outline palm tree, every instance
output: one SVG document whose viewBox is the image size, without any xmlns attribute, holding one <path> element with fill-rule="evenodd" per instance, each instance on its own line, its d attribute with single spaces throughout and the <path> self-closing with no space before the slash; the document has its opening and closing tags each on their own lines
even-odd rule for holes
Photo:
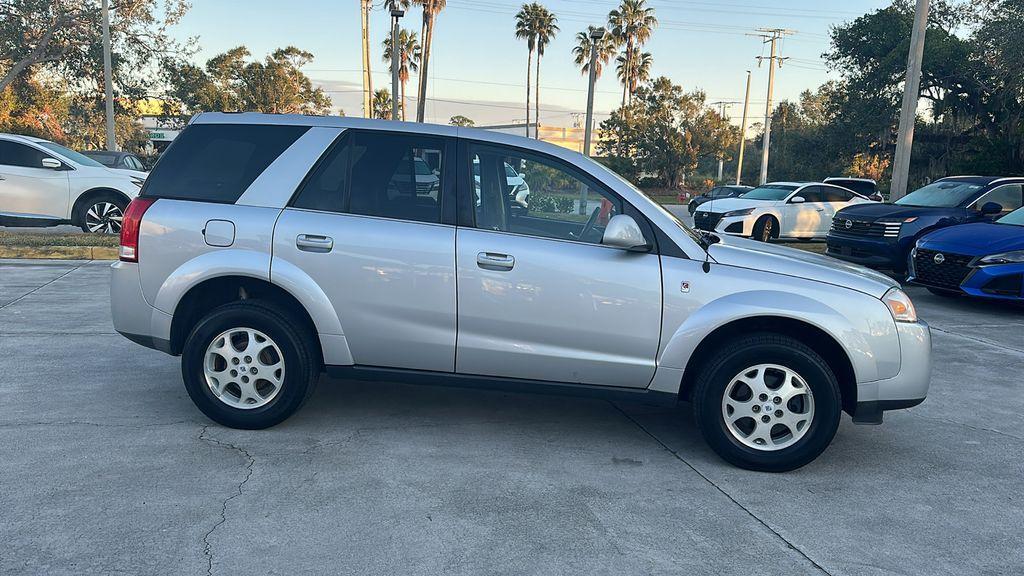
<svg viewBox="0 0 1024 576">
<path fill-rule="evenodd" d="M 374 91 L 371 103 L 371 117 L 379 119 L 390 119 L 392 107 L 392 98 L 389 90 L 385 88 Z"/>
<path fill-rule="evenodd" d="M 401 84 L 400 95 L 401 103 L 400 112 L 402 120 L 406 120 L 406 86 L 411 72 L 417 72 L 421 55 L 421 49 L 416 32 L 400 28 L 398 36 L 399 80 Z M 383 59 L 386 63 L 390 63 L 392 55 L 390 36 L 383 43 L 384 52 Z"/>
<path fill-rule="evenodd" d="M 516 38 L 526 40 L 528 47 L 528 62 L 526 92 L 526 134 L 529 138 L 531 82 L 533 55 L 537 39 L 535 24 L 536 19 L 535 14 L 538 6 L 535 2 L 534 4 L 523 4 L 520 10 L 515 17 L 516 22 L 515 31 Z"/>
<path fill-rule="evenodd" d="M 638 55 L 628 71 L 629 76 L 627 79 L 626 61 L 625 56 L 621 55 L 616 58 L 617 71 L 617 76 L 621 82 L 628 86 L 629 94 L 632 95 L 640 84 L 650 79 L 650 74 L 653 58 L 650 52 L 644 52 Z"/>
<path fill-rule="evenodd" d="M 658 22 L 653 8 L 646 6 L 646 0 L 622 0 L 620 6 L 609 13 L 609 24 L 613 36 L 620 46 L 625 46 L 625 50 L 622 56 L 624 73 L 622 105 L 626 105 L 627 97 L 631 100 L 632 96 L 631 84 L 635 86 L 638 83 L 629 81 L 634 77 L 634 64 L 637 60 L 640 47 L 649 39 Z"/>
<path fill-rule="evenodd" d="M 589 73 L 590 64 L 591 48 L 593 41 L 590 34 L 597 28 L 589 25 L 587 31 L 579 32 L 576 36 L 577 45 L 572 50 L 577 65 L 581 67 L 581 73 L 585 75 Z M 608 64 L 617 51 L 616 39 L 610 34 L 606 34 L 598 41 L 597 50 L 597 62 L 595 68 L 596 77 L 600 78 L 604 67 Z"/>
<path fill-rule="evenodd" d="M 546 8 L 537 4 L 536 11 L 535 27 L 537 36 L 536 44 L 537 52 L 536 81 L 534 85 L 535 91 L 535 137 L 539 139 L 539 122 L 540 62 L 546 47 L 555 36 L 559 30 L 557 23 L 557 17 Z"/>
<path fill-rule="evenodd" d="M 414 3 L 422 6 L 422 15 L 423 19 L 421 37 L 423 41 L 422 52 L 419 65 L 420 69 L 418 86 L 417 117 L 418 122 L 424 122 L 426 99 L 428 68 L 431 51 L 433 34 L 435 22 L 438 13 L 446 7 L 446 0 L 413 0 Z"/>
</svg>

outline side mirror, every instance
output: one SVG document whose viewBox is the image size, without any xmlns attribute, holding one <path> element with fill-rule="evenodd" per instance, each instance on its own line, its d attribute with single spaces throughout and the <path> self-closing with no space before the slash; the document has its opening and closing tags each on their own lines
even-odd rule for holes
<svg viewBox="0 0 1024 576">
<path fill-rule="evenodd" d="M 990 201 L 981 206 L 980 211 L 982 215 L 993 215 L 1001 213 L 1003 210 L 1003 206 L 995 202 Z"/>
<path fill-rule="evenodd" d="M 612 217 L 606 226 L 602 239 L 603 245 L 616 247 L 638 252 L 648 252 L 650 248 L 639 226 L 630 215 L 620 214 Z"/>
<path fill-rule="evenodd" d="M 63 163 L 56 159 L 48 157 L 44 157 L 41 161 L 41 166 L 44 168 L 58 170 L 63 167 Z"/>
<path fill-rule="evenodd" d="M 805 198 L 801 196 L 795 196 L 789 200 L 790 203 L 797 204 L 806 202 Z"/>
</svg>

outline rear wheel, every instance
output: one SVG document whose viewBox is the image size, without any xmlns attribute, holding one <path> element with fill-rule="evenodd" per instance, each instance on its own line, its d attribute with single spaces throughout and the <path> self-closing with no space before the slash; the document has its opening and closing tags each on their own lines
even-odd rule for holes
<svg viewBox="0 0 1024 576">
<path fill-rule="evenodd" d="M 251 300 L 227 304 L 215 309 L 199 321 L 187 339 L 182 354 L 182 375 L 187 392 L 199 409 L 212 420 L 231 428 L 262 429 L 278 424 L 293 414 L 313 391 L 320 369 L 312 333 L 287 312 L 263 301 Z"/>
<path fill-rule="evenodd" d="M 84 232 L 102 234 L 119 234 L 121 230 L 123 215 L 128 202 L 124 197 L 110 193 L 103 193 L 90 198 L 79 206 L 76 220 Z"/>
<path fill-rule="evenodd" d="M 694 412 L 699 429 L 711 448 L 721 457 L 732 464 L 752 470 L 780 472 L 796 469 L 812 461 L 824 451 L 836 433 L 841 413 L 841 398 L 836 377 L 823 358 L 798 340 L 782 335 L 763 333 L 743 338 L 720 350 L 700 370 L 694 395 Z"/>
<path fill-rule="evenodd" d="M 774 217 L 766 215 L 759 218 L 755 223 L 753 227 L 752 238 L 763 242 L 767 242 L 778 237 L 778 225 Z"/>
</svg>

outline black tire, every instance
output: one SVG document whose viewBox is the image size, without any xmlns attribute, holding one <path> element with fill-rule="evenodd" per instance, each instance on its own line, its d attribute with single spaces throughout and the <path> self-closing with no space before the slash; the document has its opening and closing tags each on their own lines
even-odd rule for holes
<svg viewBox="0 0 1024 576">
<path fill-rule="evenodd" d="M 754 224 L 752 234 L 752 239 L 766 242 L 778 238 L 778 223 L 773 216 L 766 215 L 759 218 Z"/>
<path fill-rule="evenodd" d="M 770 333 L 758 333 L 743 337 L 726 345 L 711 357 L 699 371 L 693 396 L 693 405 L 696 422 L 701 433 L 709 445 L 721 458 L 741 468 L 769 472 L 782 472 L 794 470 L 811 462 L 827 448 L 837 431 L 842 409 L 840 390 L 835 375 L 823 358 L 803 343 L 791 337 Z M 748 368 L 761 364 L 775 364 L 795 371 L 807 384 L 813 397 L 814 415 L 804 435 L 789 446 L 776 450 L 764 450 L 751 447 L 740 442 L 727 427 L 722 407 L 723 397 L 735 376 Z"/>
<path fill-rule="evenodd" d="M 198 322 L 185 342 L 182 354 L 182 376 L 188 394 L 199 409 L 212 420 L 227 427 L 245 429 L 265 429 L 282 422 L 298 410 L 313 391 L 321 369 L 321 364 L 314 333 L 286 311 L 268 302 L 257 300 L 247 300 L 223 305 L 210 312 Z M 242 327 L 255 329 L 270 337 L 280 350 L 284 361 L 285 370 L 283 382 L 277 395 L 266 405 L 251 409 L 233 407 L 218 399 L 206 382 L 204 363 L 207 348 L 213 340 L 224 331 Z"/>
<path fill-rule="evenodd" d="M 97 194 L 91 195 L 77 206 L 74 221 L 85 233 L 110 234 L 120 234 L 121 219 L 129 201 L 123 196 L 109 192 L 104 192 Z M 103 228 L 95 229 L 91 226 L 90 209 L 99 217 L 99 222 L 103 224 Z M 105 211 L 99 207 L 104 207 L 108 205 L 113 206 L 113 210 Z"/>
<path fill-rule="evenodd" d="M 938 296 L 948 298 L 953 298 L 957 297 L 961 295 L 961 293 L 957 291 L 930 287 L 925 288 L 931 293 Z"/>
</svg>

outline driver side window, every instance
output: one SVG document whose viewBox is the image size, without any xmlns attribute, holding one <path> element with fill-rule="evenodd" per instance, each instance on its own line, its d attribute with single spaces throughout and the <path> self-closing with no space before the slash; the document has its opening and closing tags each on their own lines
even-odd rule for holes
<svg viewBox="0 0 1024 576">
<path fill-rule="evenodd" d="M 600 244 L 607 224 L 611 217 L 622 212 L 622 205 L 618 199 L 594 185 L 585 177 L 553 160 L 515 150 L 492 146 L 472 146 L 470 152 L 472 163 L 476 228 L 556 239 Z"/>
<path fill-rule="evenodd" d="M 1021 184 L 1007 184 L 996 188 L 987 193 L 980 199 L 976 203 L 976 209 L 980 209 L 985 204 L 989 202 L 993 202 L 1000 205 L 1004 214 L 1017 209 L 1021 207 L 1024 202 L 1024 195 Z"/>
</svg>

